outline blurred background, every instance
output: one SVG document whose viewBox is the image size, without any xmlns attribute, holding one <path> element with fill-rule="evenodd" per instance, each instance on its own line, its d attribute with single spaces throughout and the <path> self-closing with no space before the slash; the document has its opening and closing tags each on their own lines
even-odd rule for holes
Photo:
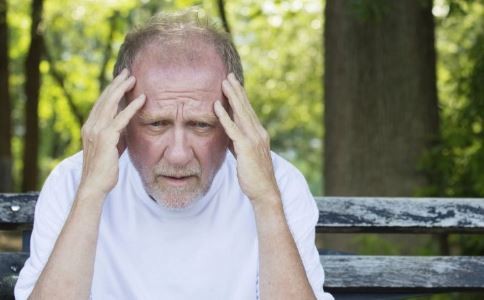
<svg viewBox="0 0 484 300">
<path fill-rule="evenodd" d="M 241 55 L 246 77 L 246 88 L 256 111 L 271 136 L 272 149 L 291 161 L 305 174 L 314 195 L 345 196 L 407 196 L 484 197 L 484 0 L 393 0 L 297 0 L 287 1 L 265 0 L 208 0 L 202 1 L 136 0 L 0 0 L 0 192 L 38 191 L 51 169 L 63 159 L 81 150 L 80 129 L 98 95 L 110 81 L 115 57 L 127 31 L 157 12 L 197 6 L 202 14 L 207 14 L 230 33 Z M 317 237 L 318 246 L 352 253 L 433 255 L 462 254 L 484 255 L 484 237 L 476 235 L 426 235 L 399 237 L 371 234 L 354 236 L 332 234 Z M 0 246 L 5 250 L 20 249 L 20 242 L 15 235 L 0 235 Z M 482 299 L 482 295 L 438 295 L 431 299 Z"/>
</svg>

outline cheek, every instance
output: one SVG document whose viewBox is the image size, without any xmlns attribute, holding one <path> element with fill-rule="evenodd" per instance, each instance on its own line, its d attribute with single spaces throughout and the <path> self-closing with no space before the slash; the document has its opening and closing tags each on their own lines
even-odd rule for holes
<svg viewBox="0 0 484 300">
<path fill-rule="evenodd" d="M 150 136 L 143 133 L 140 127 L 133 126 L 128 126 L 127 128 L 126 141 L 128 149 L 130 153 L 134 157 L 138 164 L 145 166 L 149 166 L 155 164 L 160 160 L 161 154 L 163 150 L 162 142 L 159 137 Z"/>
<path fill-rule="evenodd" d="M 204 169 L 213 169 L 218 167 L 224 157 L 228 144 L 228 139 L 225 134 L 216 134 L 209 138 L 201 140 L 199 139 L 193 148 L 196 153 L 196 155 Z"/>
</svg>

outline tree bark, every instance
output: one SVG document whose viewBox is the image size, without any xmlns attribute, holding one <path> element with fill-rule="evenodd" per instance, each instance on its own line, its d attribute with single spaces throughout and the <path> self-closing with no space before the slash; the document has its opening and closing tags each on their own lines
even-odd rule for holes
<svg viewBox="0 0 484 300">
<path fill-rule="evenodd" d="M 74 117 L 78 124 L 80 129 L 84 123 L 84 117 L 79 108 L 75 104 L 73 95 L 67 90 L 65 82 L 65 75 L 60 72 L 57 68 L 54 58 L 52 58 L 51 53 L 44 39 L 43 49 L 43 53 L 46 60 L 48 61 L 50 66 L 49 71 L 50 74 L 57 83 L 63 92 L 66 98 L 69 107 Z"/>
<path fill-rule="evenodd" d="M 226 32 L 230 34 L 231 33 L 230 26 L 227 19 L 226 13 L 224 0 L 217 0 L 217 5 L 222 22 L 224 28 Z"/>
<path fill-rule="evenodd" d="M 411 196 L 428 181 L 424 174 L 418 170 L 423 154 L 438 140 L 439 133 L 434 36 L 434 25 L 431 0 L 376 1 L 327 0 L 325 14 L 325 112 L 324 119 L 326 132 L 324 160 L 325 195 L 376 196 Z"/>
<path fill-rule="evenodd" d="M 102 61 L 98 79 L 99 85 L 99 93 L 100 95 L 107 85 L 108 81 L 106 77 L 106 72 L 109 60 L 112 55 L 112 47 L 114 36 L 116 29 L 116 24 L 120 16 L 120 12 L 115 10 L 109 18 L 109 32 L 108 37 L 106 41 L 106 47 L 103 53 L 104 53 Z"/>
<path fill-rule="evenodd" d="M 11 113 L 11 104 L 9 88 L 9 71 L 8 42 L 7 4 L 7 0 L 0 0 L 0 108 L 0 192 L 12 192 L 12 161 L 11 142 L 12 136 Z"/>
<path fill-rule="evenodd" d="M 25 107 L 26 129 L 24 138 L 24 142 L 23 163 L 24 161 L 23 174 L 22 191 L 31 191 L 37 189 L 38 169 L 39 122 L 38 119 L 38 108 L 41 78 L 39 67 L 40 65 L 43 49 L 43 38 L 40 27 L 43 7 L 43 0 L 33 0 L 31 13 L 32 17 L 31 32 L 30 30 L 31 41 L 27 56 L 25 63 L 25 69 L 26 79 L 25 86 L 26 102 Z"/>
</svg>

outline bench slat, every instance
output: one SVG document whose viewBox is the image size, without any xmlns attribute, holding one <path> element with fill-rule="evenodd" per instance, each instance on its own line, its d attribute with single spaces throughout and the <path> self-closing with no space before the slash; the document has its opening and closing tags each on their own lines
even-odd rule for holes
<svg viewBox="0 0 484 300">
<path fill-rule="evenodd" d="M 320 259 L 325 271 L 325 289 L 332 292 L 343 292 L 347 293 L 362 292 L 366 293 L 389 292 L 431 292 L 454 290 L 484 290 L 484 257 L 468 256 L 461 257 L 401 256 L 366 256 L 344 255 L 321 255 Z M 0 253 L 0 295 L 12 295 L 14 286 L 21 268 L 28 257 L 27 253 L 6 253 Z"/>
<path fill-rule="evenodd" d="M 320 214 L 317 230 L 319 232 L 415 232 L 435 233 L 442 232 L 484 233 L 484 199 L 478 198 L 384 198 L 347 197 L 317 197 L 316 199 Z M 0 225 L 10 225 L 29 224 L 33 223 L 33 218 L 38 192 L 21 194 L 0 194 Z"/>
<path fill-rule="evenodd" d="M 480 290 L 484 290 L 484 257 L 472 256 L 453 257 L 449 256 L 369 256 L 344 255 L 321 255 L 320 259 L 325 271 L 325 289 L 336 292 L 362 292 L 366 293 L 377 292 L 421 292 Z"/>
<path fill-rule="evenodd" d="M 33 193 L 15 194 L 4 194 L 0 193 L 0 225 L 31 225 L 33 221 L 35 206 L 38 196 L 38 192 L 31 192 Z"/>
<path fill-rule="evenodd" d="M 15 284 L 18 278 L 19 273 L 29 255 L 28 253 L 16 252 L 4 252 L 0 254 L 0 299 L 13 299 L 13 293 Z"/>
<path fill-rule="evenodd" d="M 317 197 L 316 201 L 320 212 L 317 232 L 373 232 L 388 233 L 392 232 L 427 233 L 452 232 L 458 233 L 484 233 L 484 199 L 480 198 L 378 198 L 356 197 Z"/>
</svg>

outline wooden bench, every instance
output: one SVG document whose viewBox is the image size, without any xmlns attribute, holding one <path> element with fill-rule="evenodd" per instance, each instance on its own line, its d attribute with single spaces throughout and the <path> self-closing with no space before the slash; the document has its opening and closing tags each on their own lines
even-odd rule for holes
<svg viewBox="0 0 484 300">
<path fill-rule="evenodd" d="M 320 258 L 326 273 L 325 289 L 333 293 L 337 299 L 383 299 L 388 296 L 421 293 L 432 293 L 450 291 L 477 291 L 484 292 L 484 256 L 393 256 L 343 255 L 324 250 Z M 320 218 L 316 229 L 318 233 L 473 233 L 480 234 L 484 233 L 484 199 L 428 198 L 392 198 L 318 197 L 317 202 L 320 212 Z M 37 193 L 25 194 L 0 194 L 0 230 L 21 230 L 23 234 L 23 244 L 21 252 L 0 253 L 0 299 L 8 299 L 13 297 L 13 288 L 18 277 L 19 272 L 28 256 L 30 236 Z"/>
</svg>

